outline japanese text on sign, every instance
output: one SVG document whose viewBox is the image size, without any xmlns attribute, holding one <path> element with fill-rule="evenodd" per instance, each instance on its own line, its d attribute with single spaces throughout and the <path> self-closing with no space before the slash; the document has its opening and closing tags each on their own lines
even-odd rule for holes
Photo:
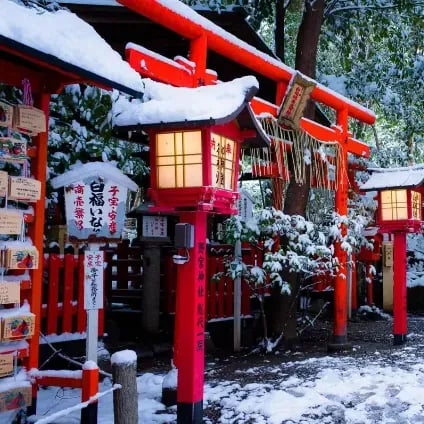
<svg viewBox="0 0 424 424">
<path fill-rule="evenodd" d="M 127 193 L 127 188 L 119 186 L 111 181 L 108 181 L 101 178 L 90 179 L 92 180 L 76 182 L 65 191 L 65 195 L 66 213 L 69 237 L 74 237 L 81 240 L 86 240 L 94 236 L 99 238 L 116 239 L 121 237 L 125 219 L 125 204 Z"/>
<path fill-rule="evenodd" d="M 103 309 L 103 269 L 104 259 L 102 251 L 97 251 L 91 250 L 85 252 L 84 269 L 84 309 L 88 310 L 93 309 Z"/>
</svg>

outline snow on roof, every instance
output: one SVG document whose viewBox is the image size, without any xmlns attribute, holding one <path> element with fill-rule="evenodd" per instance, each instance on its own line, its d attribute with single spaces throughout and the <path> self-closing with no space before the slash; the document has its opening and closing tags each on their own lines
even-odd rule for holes
<svg viewBox="0 0 424 424">
<path fill-rule="evenodd" d="M 366 191 L 388 188 L 405 188 L 418 186 L 424 182 L 424 165 L 417 165 L 417 166 L 383 169 L 385 168 L 372 168 L 367 170 L 372 172 L 371 176 L 367 182 L 362 185 L 360 189 Z"/>
<path fill-rule="evenodd" d="M 137 72 L 131 68 L 129 64 L 98 35 L 94 28 L 73 13 L 63 10 L 52 12 L 21 6 L 10 0 L 0 0 L 1 17 L 0 22 L 0 35 L 31 48 L 35 49 L 43 53 L 52 55 L 61 60 L 90 72 L 101 77 L 115 82 L 138 92 L 142 92 L 141 78 Z"/>
<path fill-rule="evenodd" d="M 286 71 L 292 75 L 294 70 L 278 59 L 260 51 L 246 42 L 242 40 L 196 12 L 196 7 L 192 7 L 185 4 L 181 1 L 173 0 L 154 0 L 158 3 L 181 16 L 194 22 L 206 29 L 223 38 L 228 42 L 232 44 L 236 47 L 240 47 L 267 62 Z M 373 112 L 362 105 L 338 93 L 319 83 L 315 84 L 319 89 L 327 91 L 342 102 L 361 110 L 366 113 L 372 114 L 375 120 L 375 115 Z M 303 74 L 302 75 L 303 78 L 316 82 L 315 80 Z M 120 3 L 125 4 L 125 0 L 116 0 Z"/>
<path fill-rule="evenodd" d="M 76 182 L 93 177 L 101 177 L 112 180 L 116 183 L 133 191 L 137 191 L 138 185 L 125 175 L 117 168 L 111 164 L 106 162 L 91 162 L 84 164 L 77 164 L 70 170 L 56 177 L 51 180 L 52 187 L 56 189 L 61 187 L 68 186 Z"/>
<path fill-rule="evenodd" d="M 175 87 L 148 79 L 144 79 L 145 89 L 142 103 L 137 99 L 130 101 L 122 96 L 118 100 L 113 106 L 113 125 L 122 127 L 163 123 L 175 123 L 187 121 L 220 120 L 232 114 L 251 99 L 258 88 L 258 82 L 254 76 L 247 76 L 228 82 L 220 83 L 216 85 L 204 86 L 195 88 Z"/>
</svg>

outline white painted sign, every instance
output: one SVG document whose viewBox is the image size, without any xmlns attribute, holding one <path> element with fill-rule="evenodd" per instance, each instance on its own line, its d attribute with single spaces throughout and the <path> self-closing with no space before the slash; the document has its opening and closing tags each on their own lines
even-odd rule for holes
<svg viewBox="0 0 424 424">
<path fill-rule="evenodd" d="M 253 218 L 253 200 L 246 192 L 242 191 L 240 193 L 240 198 L 239 198 L 237 203 L 238 215 L 239 215 L 241 220 L 245 222 Z"/>
<path fill-rule="evenodd" d="M 73 237 L 79 240 L 87 240 L 91 237 L 110 239 L 120 239 L 123 230 L 125 218 L 125 204 L 127 197 L 127 188 L 121 187 L 112 181 L 101 178 L 91 178 L 86 180 L 76 182 L 65 189 L 65 198 L 66 214 L 68 229 L 68 237 Z"/>
<path fill-rule="evenodd" d="M 93 250 L 85 251 L 84 266 L 84 309 L 86 310 L 103 309 L 103 275 L 104 255 L 103 251 Z"/>
<path fill-rule="evenodd" d="M 167 217 L 161 216 L 143 216 L 142 237 L 167 237 Z"/>
</svg>

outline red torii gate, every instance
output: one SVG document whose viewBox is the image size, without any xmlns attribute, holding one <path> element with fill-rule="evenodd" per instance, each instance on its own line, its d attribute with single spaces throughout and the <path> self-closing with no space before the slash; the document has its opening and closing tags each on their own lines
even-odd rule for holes
<svg viewBox="0 0 424 424">
<path fill-rule="evenodd" d="M 268 112 L 275 117 L 282 101 L 289 83 L 296 71 L 274 58 L 258 51 L 251 46 L 202 17 L 188 7 L 176 2 L 178 7 L 172 8 L 160 0 L 118 0 L 121 4 L 188 39 L 190 44 L 189 61 L 183 58 L 177 58 L 173 61 L 148 50 L 128 44 L 126 54 L 130 65 L 142 75 L 162 82 L 181 87 L 196 87 L 200 85 L 217 83 L 216 73 L 207 69 L 207 53 L 209 49 L 263 75 L 276 83 L 275 105 L 257 97 L 252 100 L 251 105 L 256 114 Z M 329 128 L 309 119 L 301 118 L 300 125 L 303 130 L 321 141 L 337 141 L 341 147 L 342 166 L 337 169 L 338 188 L 336 192 L 335 203 L 336 213 L 347 216 L 348 180 L 346 171 L 348 153 L 369 158 L 369 147 L 351 137 L 348 126 L 350 117 L 368 124 L 373 124 L 376 118 L 373 112 L 317 83 L 311 94 L 311 99 L 334 109 L 336 113 L 336 124 Z M 334 302 L 335 308 L 333 334 L 331 348 L 341 350 L 347 348 L 347 311 L 346 252 L 337 243 L 335 254 L 339 262 L 339 269 L 335 279 L 334 290 Z M 192 389 L 192 397 L 186 401 L 197 402 L 198 393 L 203 393 L 202 389 L 196 387 Z M 203 377 L 197 382 L 203 384 Z M 192 422 L 198 422 L 194 417 Z"/>
</svg>

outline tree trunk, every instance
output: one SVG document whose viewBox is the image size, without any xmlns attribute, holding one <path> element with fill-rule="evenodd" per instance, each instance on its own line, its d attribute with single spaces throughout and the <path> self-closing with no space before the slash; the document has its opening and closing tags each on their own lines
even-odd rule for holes
<svg viewBox="0 0 424 424">
<path fill-rule="evenodd" d="M 296 56 L 296 63 L 295 67 L 304 74 L 315 79 L 316 69 L 316 59 L 320 32 L 323 20 L 325 0 L 317 0 L 313 1 L 305 0 L 305 6 L 297 37 Z M 289 282 L 292 291 L 291 295 L 281 295 L 279 288 L 275 288 L 272 293 L 272 306 L 271 329 L 272 334 L 277 337 L 283 332 L 284 334 L 283 339 L 287 343 L 292 341 L 297 338 L 296 325 L 297 296 L 300 282 L 297 274 L 293 273 L 285 272 L 283 278 Z M 310 169 L 307 168 L 306 179 L 304 184 L 299 184 L 295 182 L 292 171 L 290 182 L 286 192 L 286 198 L 284 204 L 284 213 L 291 215 L 298 215 L 305 216 L 307 204 L 309 196 L 309 177 Z M 314 119 L 315 108 L 313 103 L 309 102 L 304 115 L 309 118 Z M 289 163 L 289 168 L 293 165 Z"/>
<path fill-rule="evenodd" d="M 277 56 L 281 61 L 285 62 L 285 46 L 284 39 L 285 19 L 285 15 L 286 9 L 284 5 L 284 0 L 276 0 L 275 5 L 275 15 L 274 38 L 275 52 Z"/>
</svg>

